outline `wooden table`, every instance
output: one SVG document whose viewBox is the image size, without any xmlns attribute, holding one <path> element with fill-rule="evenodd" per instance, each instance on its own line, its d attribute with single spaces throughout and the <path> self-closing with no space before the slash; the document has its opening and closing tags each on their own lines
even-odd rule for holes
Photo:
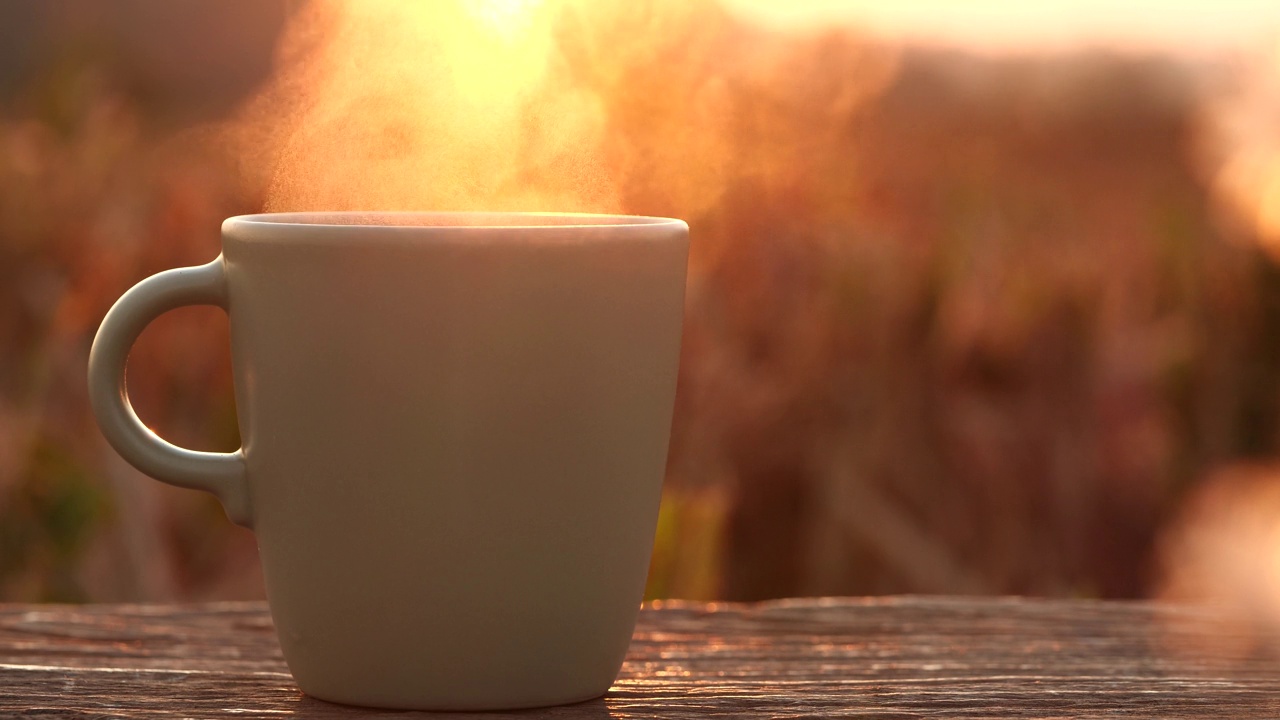
<svg viewBox="0 0 1280 720">
<path fill-rule="evenodd" d="M 612 690 L 599 701 L 539 711 L 484 714 L 481 718 L 784 717 L 966 718 L 971 717 L 1280 718 L 1280 656 L 1228 617 L 1205 609 L 1166 605 L 1085 601 L 906 597 L 879 599 L 800 600 L 751 605 L 657 603 L 642 612 L 626 665 Z M 0 716 L 337 718 L 393 714 L 335 706 L 300 695 L 286 670 L 265 605 L 256 602 L 191 606 L 0 606 Z"/>
</svg>

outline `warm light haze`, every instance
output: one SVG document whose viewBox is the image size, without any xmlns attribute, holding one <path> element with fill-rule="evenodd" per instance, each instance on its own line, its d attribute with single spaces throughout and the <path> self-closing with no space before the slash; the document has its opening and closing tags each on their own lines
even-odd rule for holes
<svg viewBox="0 0 1280 720">
<path fill-rule="evenodd" d="M 1280 3 L 1273 0 L 1129 0 L 1120 3 L 1106 0 L 1045 0 L 1041 2 L 1018 2 L 1010 0 L 902 0 L 894 3 L 875 0 L 795 0 L 783 4 L 772 0 L 727 0 L 728 5 L 744 14 L 767 22 L 805 28 L 833 24 L 861 27 L 888 38 L 959 45 L 982 51 L 1067 49 L 1071 47 L 1095 45 L 1132 49 L 1186 50 L 1192 52 L 1214 51 L 1274 41 L 1280 28 Z"/>
</svg>

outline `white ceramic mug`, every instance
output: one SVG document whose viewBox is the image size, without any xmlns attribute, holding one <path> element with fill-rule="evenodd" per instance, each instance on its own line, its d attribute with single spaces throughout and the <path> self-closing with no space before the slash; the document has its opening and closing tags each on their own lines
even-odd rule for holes
<svg viewBox="0 0 1280 720">
<path fill-rule="evenodd" d="M 272 612 L 286 660 L 302 691 L 322 699 L 357 705 L 422 709 L 500 709 L 569 703 L 602 695 L 617 675 L 634 628 L 655 528 L 674 401 L 688 247 L 687 226 L 679 220 L 640 217 L 542 214 L 299 214 L 238 216 L 223 223 L 223 253 L 210 264 L 161 272 L 130 289 L 107 314 L 92 345 L 89 395 L 103 434 L 127 461 L 161 481 L 217 494 L 232 520 L 256 530 Z M 130 407 L 123 380 L 127 353 L 145 326 L 163 311 L 192 304 L 220 305 L 229 314 L 235 394 L 243 448 L 228 454 L 189 451 L 166 443 L 143 425 Z"/>
</svg>

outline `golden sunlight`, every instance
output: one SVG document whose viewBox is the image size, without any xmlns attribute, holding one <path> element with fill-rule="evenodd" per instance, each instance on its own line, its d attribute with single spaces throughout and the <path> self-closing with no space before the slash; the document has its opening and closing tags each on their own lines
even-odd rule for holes
<svg viewBox="0 0 1280 720">
<path fill-rule="evenodd" d="M 1280 257 L 1280 134 L 1275 130 L 1280 124 L 1280 46 L 1265 51 L 1241 56 L 1237 77 L 1230 88 L 1211 102 L 1206 115 L 1208 132 L 1204 142 L 1211 152 L 1210 167 L 1220 200 L 1227 206 L 1227 217 L 1242 219 L 1274 257 Z"/>
<path fill-rule="evenodd" d="M 472 0 L 465 7 L 479 19 L 504 36 L 511 37 L 527 29 L 532 23 L 531 16 L 544 0 Z"/>
<path fill-rule="evenodd" d="M 535 86 L 544 72 L 552 44 L 548 27 L 534 27 L 542 19 L 534 14 L 541 0 L 468 0 L 464 2 L 403 3 L 398 0 L 367 0 L 343 4 L 347 27 L 367 30 L 371 52 L 361 54 L 363 62 L 391 66 L 387 72 L 417 84 L 422 80 L 434 84 L 446 78 L 459 95 L 500 115 L 503 109 Z M 379 49 L 379 40 L 393 44 Z M 484 122 L 484 113 L 472 119 Z M 367 81 L 371 75 L 359 73 Z"/>
</svg>

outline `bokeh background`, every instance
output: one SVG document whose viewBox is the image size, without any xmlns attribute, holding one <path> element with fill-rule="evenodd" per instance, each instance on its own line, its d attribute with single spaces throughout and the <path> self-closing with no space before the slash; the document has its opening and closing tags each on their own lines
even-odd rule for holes
<svg viewBox="0 0 1280 720">
<path fill-rule="evenodd" d="M 361 207 L 603 210 L 685 217 L 694 242 L 677 410 L 648 596 L 741 600 L 800 595 L 918 593 L 1217 598 L 1279 621 L 1280 528 L 1280 90 L 1280 5 L 1245 1 L 1089 2 L 733 0 L 482 0 L 430 3 L 233 0 L 0 0 L 0 601 L 230 600 L 263 596 L 253 534 L 230 525 L 212 497 L 162 486 L 131 469 L 103 441 L 88 411 L 84 375 L 92 334 L 112 301 L 147 274 L 214 258 L 223 217 L 266 209 Z M 129 363 L 129 390 L 141 417 L 172 442 L 203 450 L 237 448 L 225 315 L 205 307 L 169 313 L 146 330 Z"/>
</svg>

